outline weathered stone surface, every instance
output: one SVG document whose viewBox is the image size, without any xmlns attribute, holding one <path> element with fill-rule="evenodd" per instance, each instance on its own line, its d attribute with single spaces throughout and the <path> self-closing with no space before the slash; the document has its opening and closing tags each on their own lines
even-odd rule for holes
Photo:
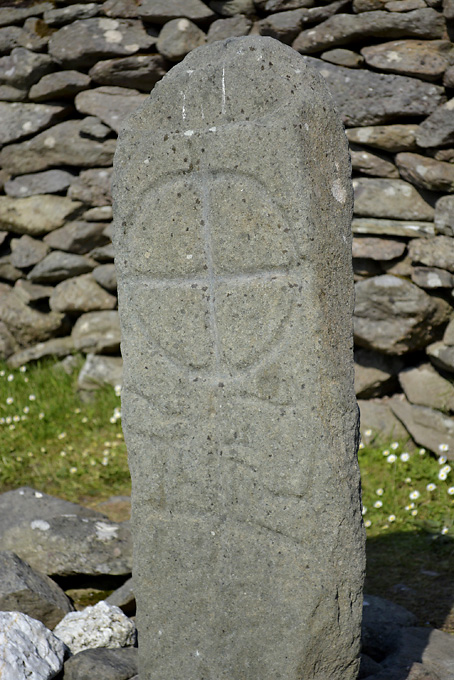
<svg viewBox="0 0 454 680">
<path fill-rule="evenodd" d="M 90 85 L 91 78 L 86 74 L 71 70 L 61 71 L 44 76 L 34 85 L 31 88 L 28 95 L 31 100 L 37 102 L 68 97 L 73 96 Z"/>
<path fill-rule="evenodd" d="M 51 629 L 68 613 L 74 609 L 63 591 L 55 582 L 45 575 L 34 570 L 13 552 L 9 551 L 0 551 L 0 610 L 21 612 L 42 622 L 47 628 Z"/>
<path fill-rule="evenodd" d="M 0 321 L 0 358 L 5 359 L 15 352 L 19 347 L 19 346 L 11 332 L 3 321 Z"/>
<path fill-rule="evenodd" d="M 65 662 L 64 669 L 64 674 L 65 680 L 78 680 L 91 677 L 94 668 L 96 670 L 96 676 L 97 680 L 129 680 L 138 679 L 137 670 L 137 649 L 133 647 L 125 647 L 114 649 L 100 648 L 88 649 L 77 654 L 71 657 Z"/>
<path fill-rule="evenodd" d="M 375 147 L 388 152 L 395 153 L 401 151 L 412 151 L 416 149 L 416 133 L 418 129 L 418 125 L 410 124 L 393 124 L 395 125 L 375 126 L 352 128 L 345 131 L 350 142 Z"/>
<path fill-rule="evenodd" d="M 36 302 L 48 299 L 53 289 L 51 286 L 45 286 L 34 284 L 25 279 L 18 280 L 14 287 L 15 293 L 20 296 L 25 303 Z"/>
<path fill-rule="evenodd" d="M 135 577 L 142 671 L 160 678 L 199 677 L 201 658 L 213 677 L 272 678 L 329 677 L 356 678 L 363 564 L 355 456 L 355 414 L 351 344 L 352 283 L 350 222 L 352 202 L 346 141 L 322 80 L 289 48 L 267 37 L 249 36 L 212 44 L 193 52 L 164 78 L 121 132 L 116 157 L 116 264 L 119 277 L 125 371 L 122 414 L 132 469 L 136 556 Z M 154 629 L 166 619 L 168 632 L 163 645 L 154 645 Z M 323 541 L 316 507 L 324 507 Z M 321 422 L 329 411 L 330 428 Z"/>
<path fill-rule="evenodd" d="M 75 106 L 79 112 L 95 116 L 104 122 L 117 132 L 118 132 L 126 116 L 144 102 L 146 95 L 140 93 L 136 90 L 120 87 L 112 87 L 106 86 L 80 92 L 75 99 Z"/>
<path fill-rule="evenodd" d="M 243 14 L 250 15 L 255 13 L 255 9 L 253 0 L 211 0 L 208 5 L 216 12 L 224 16 L 229 17 L 238 14 Z"/>
<path fill-rule="evenodd" d="M 0 539 L 1 549 L 12 550 L 35 569 L 51 576 L 67 576 L 80 574 L 91 575 L 119 575 L 131 573 L 131 543 L 128 522 L 118 524 L 105 518 L 81 517 L 75 514 L 67 514 L 43 519 L 38 515 L 32 520 L 13 527 L 7 527 Z"/>
<path fill-rule="evenodd" d="M 114 357 L 91 354 L 89 354 L 79 374 L 78 381 L 78 389 L 83 390 L 92 391 L 98 389 L 101 385 L 109 384 L 114 387 L 122 384 L 123 374 L 123 360 L 119 357 Z"/>
<path fill-rule="evenodd" d="M 50 26 L 55 27 L 70 23 L 77 20 L 92 18 L 99 13 L 99 6 L 96 2 L 82 4 L 78 3 L 70 5 L 66 7 L 48 10 L 44 14 L 44 21 Z"/>
<path fill-rule="evenodd" d="M 68 198 L 49 194 L 51 195 L 36 195 L 24 198 L 14 198 L 7 196 L 0 196 L 0 226 L 16 233 L 37 236 L 47 233 L 59 227 L 81 207 L 81 203 Z"/>
<path fill-rule="evenodd" d="M 115 605 L 128 615 L 135 615 L 136 607 L 135 598 L 133 590 L 133 579 L 129 578 L 122 586 L 114 591 L 104 600 L 109 604 Z"/>
<path fill-rule="evenodd" d="M 17 26 L 9 26 L 11 27 L 0 28 L 0 54 L 6 54 L 15 48 L 23 47 L 32 50 L 39 50 L 42 46 L 42 41 L 35 35 L 31 32 Z"/>
<path fill-rule="evenodd" d="M 38 360 L 42 358 L 50 356 L 57 357 L 64 357 L 74 352 L 74 345 L 71 337 L 66 337 L 62 338 L 54 338 L 14 353 L 8 359 L 8 365 L 15 369 L 29 362 Z"/>
<path fill-rule="evenodd" d="M 427 237 L 435 235 L 435 231 L 433 223 L 427 222 L 394 220 L 385 219 L 363 218 L 354 218 L 352 221 L 352 232 L 355 234 L 369 234 L 393 236 L 404 237 Z"/>
<path fill-rule="evenodd" d="M 360 68 L 365 59 L 359 54 L 350 50 L 340 48 L 335 49 L 324 52 L 320 58 L 336 65 L 352 68 Z"/>
<path fill-rule="evenodd" d="M 388 444 L 391 439 L 402 441 L 408 440 L 409 436 L 407 431 L 400 421 L 394 414 L 390 406 L 394 400 L 386 397 L 382 399 L 357 400 L 360 411 L 360 429 L 362 438 L 365 442 L 375 438 L 384 443 Z M 372 430 L 372 437 L 365 434 L 368 430 Z"/>
<path fill-rule="evenodd" d="M 21 680 L 27 678 L 39 680 L 50 680 L 56 676 L 63 667 L 63 663 L 67 650 L 63 642 L 57 638 L 40 622 L 22 613 L 16 612 L 0 612 L 0 667 L 2 671 L 2 680 Z"/>
<path fill-rule="evenodd" d="M 90 257 L 99 262 L 103 263 L 110 262 L 114 260 L 114 249 L 112 243 L 107 245 L 98 247 L 89 252 Z"/>
<path fill-rule="evenodd" d="M 454 385 L 443 377 L 429 364 L 420 364 L 422 365 L 407 369 L 399 373 L 399 381 L 403 389 L 408 400 L 412 403 L 418 405 L 425 406 L 445 412 L 454 411 Z"/>
<path fill-rule="evenodd" d="M 137 52 L 141 49 L 148 49 L 154 44 L 155 39 L 148 35 L 140 21 L 102 17 L 76 21 L 65 26 L 53 34 L 49 42 L 49 52 L 53 59 L 67 67 L 72 68 L 90 67 L 99 60 L 113 57 L 128 56 Z"/>
<path fill-rule="evenodd" d="M 8 144 L 21 138 L 27 136 L 52 125 L 65 112 L 65 108 L 54 104 L 50 105 L 38 104 L 8 103 L 0 101 L 0 145 Z"/>
<path fill-rule="evenodd" d="M 275 12 L 287 10 L 297 9 L 303 7 L 312 7 L 314 4 L 314 0 L 254 0 L 255 6 L 259 9 L 266 12 Z"/>
<path fill-rule="evenodd" d="M 87 607 L 82 611 L 67 613 L 54 630 L 54 634 L 66 644 L 73 655 L 86 650 L 100 647 L 109 649 L 131 646 L 135 643 L 135 625 L 118 607 L 109 604 L 104 601 L 100 601 L 96 605 Z M 110 522 L 98 531 L 108 534 L 108 530 L 119 526 Z"/>
<path fill-rule="evenodd" d="M 10 196 L 16 198 L 21 197 L 23 198 L 39 194 L 57 193 L 62 191 L 67 188 L 74 179 L 74 175 L 66 171 L 54 169 L 34 174 L 24 175 L 8 180 L 5 184 L 5 193 Z"/>
<path fill-rule="evenodd" d="M 444 196 L 438 200 L 435 206 L 435 215 L 434 220 L 437 233 L 443 234 L 449 236 L 454 236 L 454 196 Z"/>
<path fill-rule="evenodd" d="M 156 83 L 159 80 L 164 76 L 167 70 L 167 62 L 161 55 L 155 54 L 149 55 L 140 55 L 116 59 L 112 59 L 98 62 L 90 69 L 89 74 L 94 82 L 104 85 L 111 85 L 138 89 L 149 93 Z"/>
<path fill-rule="evenodd" d="M 425 2 L 425 0 L 391 0 L 385 3 L 385 8 L 387 11 L 402 12 L 406 12 L 427 7 L 430 4 Z"/>
<path fill-rule="evenodd" d="M 117 284 L 116 273 L 114 264 L 103 264 L 95 268 L 92 273 L 94 279 L 104 288 L 111 293 L 115 293 L 117 289 Z"/>
<path fill-rule="evenodd" d="M 51 57 L 45 54 L 38 54 L 24 48 L 14 48 L 10 55 L 0 58 L 0 96 L 2 100 L 9 101 L 21 101 L 26 98 L 28 89 L 43 76 L 53 70 L 55 66 Z"/>
<path fill-rule="evenodd" d="M 454 164 L 433 159 L 419 154 L 409 153 L 398 153 L 395 160 L 401 175 L 404 179 L 423 189 L 432 191 L 454 193 Z"/>
<path fill-rule="evenodd" d="M 391 357 L 364 349 L 360 348 L 355 351 L 355 391 L 358 399 L 366 399 L 381 396 L 394 391 L 397 381 L 397 375 L 403 367 L 403 363 L 398 357 Z"/>
<path fill-rule="evenodd" d="M 448 417 L 444 414 L 437 410 L 423 406 L 413 405 L 406 400 L 396 401 L 392 402 L 391 407 L 394 413 L 403 424 L 417 444 L 426 448 L 438 454 L 440 444 L 448 444 L 448 449 L 444 455 L 451 460 L 454 459 L 454 419 Z"/>
<path fill-rule="evenodd" d="M 23 276 L 23 273 L 12 265 L 10 255 L 0 257 L 0 278 L 12 282 L 16 281 Z"/>
<path fill-rule="evenodd" d="M 113 211 L 111 206 L 100 206 L 91 208 L 84 212 L 82 216 L 85 221 L 89 222 L 110 222 L 113 217 Z M 106 224 L 105 226 L 104 233 L 110 241 L 111 236 L 106 233 Z"/>
<path fill-rule="evenodd" d="M 454 238 L 442 235 L 429 239 L 413 239 L 409 244 L 409 253 L 413 262 L 422 264 L 433 267 L 438 267 L 454 272 Z"/>
<path fill-rule="evenodd" d="M 215 14 L 205 3 L 200 0 L 142 0 L 138 11 L 140 16 L 144 21 L 148 21 L 155 24 L 164 24 L 171 20 L 177 19 L 183 17 L 196 22 L 216 18 Z"/>
<path fill-rule="evenodd" d="M 454 87 L 454 65 L 448 68 L 444 74 L 443 79 L 443 84 L 445 87 L 452 88 Z"/>
<path fill-rule="evenodd" d="M 450 317 L 452 307 L 443 300 L 429 295 L 409 281 L 388 274 L 357 282 L 356 287 L 356 299 L 354 320 L 355 340 L 358 346 L 389 354 L 401 355 L 410 350 L 420 349 L 427 346 L 433 340 Z"/>
<path fill-rule="evenodd" d="M 110 310 L 115 308 L 117 303 L 116 297 L 110 294 L 100 286 L 96 282 L 91 274 L 84 274 L 61 282 L 56 287 L 49 300 L 50 308 L 55 311 L 73 313 L 86 312 L 98 310 Z"/>
<path fill-rule="evenodd" d="M 80 255 L 55 250 L 50 253 L 32 269 L 28 276 L 31 281 L 38 283 L 50 284 L 57 283 L 66 279 L 90 272 L 94 267 L 94 263 Z"/>
<path fill-rule="evenodd" d="M 16 7 L 12 6 L 8 7 L 7 6 L 0 8 L 0 26 L 5 26 L 17 24 L 21 24 L 27 18 L 41 16 L 46 11 L 52 8 L 52 4 L 49 2 L 40 2 L 42 3 L 37 3 L 28 7 Z"/>
<path fill-rule="evenodd" d="M 443 338 L 443 342 L 447 345 L 453 346 L 454 344 L 454 319 L 450 321 L 450 322 L 446 328 Z"/>
<path fill-rule="evenodd" d="M 79 176 L 71 185 L 68 191 L 68 196 L 74 199 L 83 201 L 85 203 L 97 206 L 111 205 L 111 183 L 112 167 L 108 168 L 95 168 L 87 170 L 81 172 Z"/>
<path fill-rule="evenodd" d="M 402 180 L 360 178 L 352 181 L 355 192 L 355 205 L 354 209 L 355 215 L 367 217 L 389 218 L 393 219 L 431 221 L 434 215 L 434 209 L 424 199 L 412 185 Z"/>
<path fill-rule="evenodd" d="M 55 249 L 72 253 L 81 254 L 85 254 L 97 246 L 106 244 L 109 240 L 103 233 L 106 223 L 100 222 L 73 221 L 67 223 L 61 228 L 52 232 L 44 237 L 44 243 Z"/>
<path fill-rule="evenodd" d="M 454 142 L 454 97 L 438 108 L 425 120 L 421 124 L 417 133 L 416 137 L 418 145 L 422 147 L 431 148 L 439 146 L 445 146 Z"/>
<path fill-rule="evenodd" d="M 454 163 L 454 148 L 446 148 L 444 149 L 432 149 L 426 150 L 429 156 L 434 158 L 437 160 L 449 162 Z"/>
<path fill-rule="evenodd" d="M 448 345 L 443 342 L 436 342 L 426 347 L 426 352 L 430 360 L 435 366 L 451 373 L 454 373 L 454 348 L 452 345 Z"/>
<path fill-rule="evenodd" d="M 138 0 L 106 0 L 102 6 L 103 13 L 107 16 L 115 18 L 134 18 L 138 17 L 139 4 Z"/>
<path fill-rule="evenodd" d="M 56 125 L 32 138 L 21 143 L 8 145 L 0 151 L 0 163 L 7 170 L 13 174 L 22 174 L 35 172 L 49 168 L 62 165 L 86 167 L 107 166 L 111 165 L 115 151 L 116 141 L 112 139 L 101 142 L 95 141 L 86 137 L 82 134 L 84 120 L 71 120 Z"/>
<path fill-rule="evenodd" d="M 442 288 L 454 288 L 454 276 L 443 269 L 432 267 L 414 267 L 411 276 L 412 281 L 421 288 L 431 289 Z"/>
<path fill-rule="evenodd" d="M 248 35 L 252 26 L 252 21 L 244 15 L 238 15 L 234 17 L 223 19 L 219 19 L 211 24 L 206 37 L 207 44 L 220 40 L 224 40 L 231 37 L 239 37 Z"/>
<path fill-rule="evenodd" d="M 365 12 L 357 15 L 347 14 L 341 14 L 335 15 L 317 26 L 309 30 L 302 31 L 293 43 L 293 48 L 305 55 L 348 43 L 357 40 L 362 40 L 366 37 L 387 38 L 410 37 L 431 39 L 436 38 L 442 38 L 445 25 L 443 17 L 435 10 L 431 8 L 425 8 L 402 14 L 390 13 L 383 11 Z"/>
<path fill-rule="evenodd" d="M 307 9 L 299 9 L 272 14 L 263 19 L 259 22 L 260 32 L 261 35 L 272 37 L 286 44 L 291 44 L 296 37 L 301 32 L 304 17 L 307 13 Z"/>
<path fill-rule="evenodd" d="M 99 140 L 103 140 L 107 137 L 112 134 L 112 129 L 108 126 L 102 123 L 100 119 L 94 116 L 87 116 L 82 122 L 80 129 L 81 136 L 91 139 Z"/>
<path fill-rule="evenodd" d="M 394 259 L 403 255 L 406 249 L 406 244 L 400 241 L 380 238 L 362 237 L 353 238 L 352 251 L 353 258 L 368 258 L 379 261 L 385 261 Z"/>
<path fill-rule="evenodd" d="M 454 61 L 454 45 L 448 40 L 401 40 L 388 42 L 383 44 L 364 47 L 361 52 L 367 64 L 381 71 L 418 77 L 427 80 L 437 80 Z"/>
<path fill-rule="evenodd" d="M 395 179 L 399 178 L 399 172 L 394 164 L 379 154 L 374 154 L 357 147 L 351 147 L 351 155 L 352 169 L 367 175 L 369 175 L 391 179 Z"/>
<path fill-rule="evenodd" d="M 441 87 L 409 77 L 396 75 L 375 73 L 364 69 L 352 69 L 334 65 L 311 57 L 303 57 L 307 64 L 317 70 L 325 79 L 344 123 L 347 127 L 376 125 L 390 122 L 395 119 L 413 116 L 426 116 L 432 113 L 438 105 L 444 102 L 444 91 Z"/>
<path fill-rule="evenodd" d="M 160 33 L 157 42 L 157 47 L 160 53 L 170 61 L 178 61 L 184 58 L 189 52 L 205 43 L 206 37 L 205 33 L 192 22 L 185 18 L 181 18 L 172 20 L 165 24 Z"/>
<path fill-rule="evenodd" d="M 20 239 L 11 239 L 11 261 L 12 265 L 21 269 L 33 266 L 42 260 L 47 254 L 50 248 L 46 244 L 25 234 Z"/>
<path fill-rule="evenodd" d="M 77 321 L 73 328 L 72 334 L 72 338 L 75 348 L 86 353 L 103 354 L 115 353 L 119 351 L 121 337 L 119 320 L 117 311 L 96 311 L 83 314 Z"/>
</svg>

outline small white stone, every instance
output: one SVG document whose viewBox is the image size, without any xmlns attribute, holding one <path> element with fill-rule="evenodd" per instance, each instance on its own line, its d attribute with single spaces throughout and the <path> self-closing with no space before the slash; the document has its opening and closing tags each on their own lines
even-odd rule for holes
<svg viewBox="0 0 454 680">
<path fill-rule="evenodd" d="M 33 530 L 37 529 L 42 531 L 46 531 L 50 529 L 50 525 L 47 521 L 38 519 L 37 520 L 33 520 L 30 525 Z"/>
</svg>

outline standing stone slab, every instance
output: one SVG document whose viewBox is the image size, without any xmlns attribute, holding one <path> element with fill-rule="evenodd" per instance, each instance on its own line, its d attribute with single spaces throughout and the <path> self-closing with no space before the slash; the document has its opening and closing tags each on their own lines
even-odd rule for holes
<svg viewBox="0 0 454 680">
<path fill-rule="evenodd" d="M 116 265 L 118 270 L 125 372 L 122 412 L 133 483 L 133 518 L 141 680 L 202 680 L 341 680 L 357 678 L 364 554 L 356 455 L 358 419 L 353 386 L 351 230 L 352 197 L 346 139 L 323 81 L 294 51 L 270 38 L 254 36 L 228 40 L 195 50 L 156 85 L 149 100 L 129 118 L 119 138 L 114 184 Z"/>
</svg>

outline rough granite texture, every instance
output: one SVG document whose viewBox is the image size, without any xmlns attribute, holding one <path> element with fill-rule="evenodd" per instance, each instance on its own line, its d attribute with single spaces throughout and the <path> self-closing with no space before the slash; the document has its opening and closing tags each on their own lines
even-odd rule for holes
<svg viewBox="0 0 454 680">
<path fill-rule="evenodd" d="M 134 576 L 138 610 L 140 680 L 202 680 L 354 680 L 358 671 L 364 555 L 357 460 L 358 420 L 353 383 L 352 330 L 353 292 L 351 241 L 352 194 L 346 137 L 322 78 L 294 51 L 272 39 L 258 36 L 226 40 L 195 50 L 156 85 L 148 101 L 129 118 L 119 138 L 114 171 L 115 240 L 125 369 L 122 412 L 133 483 Z"/>
</svg>

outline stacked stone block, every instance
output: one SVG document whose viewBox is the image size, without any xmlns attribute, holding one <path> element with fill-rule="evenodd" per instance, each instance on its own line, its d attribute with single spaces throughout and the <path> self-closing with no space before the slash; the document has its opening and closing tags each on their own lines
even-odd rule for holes
<svg viewBox="0 0 454 680">
<path fill-rule="evenodd" d="M 436 451 L 443 442 L 454 452 L 453 384 L 454 376 L 454 333 L 453 308 L 454 264 L 454 0 L 272 0 L 110 0 L 80 4 L 60 0 L 0 7 L 0 253 L 0 353 L 13 367 L 50 354 L 63 357 L 79 350 L 89 356 L 80 381 L 83 388 L 94 387 L 100 379 L 118 383 L 121 370 L 115 275 L 112 250 L 110 181 L 117 134 L 126 115 L 140 105 L 170 67 L 199 45 L 238 36 L 261 33 L 290 45 L 325 78 L 346 127 L 351 150 L 355 196 L 353 255 L 356 284 L 355 324 L 357 393 L 362 411 L 363 430 L 394 437 L 411 435 L 417 443 Z"/>
</svg>

